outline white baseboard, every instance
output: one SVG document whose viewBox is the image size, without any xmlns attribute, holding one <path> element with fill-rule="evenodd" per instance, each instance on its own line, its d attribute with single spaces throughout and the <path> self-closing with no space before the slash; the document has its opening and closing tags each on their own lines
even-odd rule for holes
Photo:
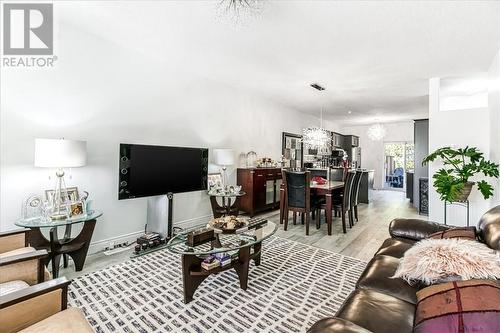
<svg viewBox="0 0 500 333">
<path fill-rule="evenodd" d="M 143 230 L 131 233 L 117 236 L 102 240 L 97 241 L 91 243 L 89 248 L 88 255 L 93 254 L 104 251 L 107 246 L 108 246 L 110 242 L 114 242 L 115 244 L 120 243 L 122 243 L 126 241 L 130 243 L 135 242 L 137 238 L 143 234 L 144 234 L 144 230 Z"/>
<path fill-rule="evenodd" d="M 144 233 L 144 230 L 140 230 L 132 233 L 121 235 L 102 240 L 96 241 L 91 243 L 89 248 L 88 255 L 93 254 L 104 251 L 111 241 L 116 244 L 125 242 L 132 243 L 136 241 L 136 239 Z M 201 225 L 206 222 L 207 223 L 212 217 L 212 215 L 203 216 L 191 219 L 175 222 L 174 221 L 173 227 L 179 227 L 184 229 L 194 227 L 198 225 Z"/>
</svg>

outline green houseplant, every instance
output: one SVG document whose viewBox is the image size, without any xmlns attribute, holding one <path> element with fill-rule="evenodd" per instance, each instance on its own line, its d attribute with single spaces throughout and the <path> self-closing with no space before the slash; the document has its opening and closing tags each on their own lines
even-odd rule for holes
<svg viewBox="0 0 500 333">
<path fill-rule="evenodd" d="M 438 170 L 433 176 L 434 182 L 433 184 L 440 196 L 441 200 L 451 202 L 462 201 L 466 201 L 475 183 L 468 180 L 473 176 L 477 174 L 482 174 L 487 177 L 499 178 L 499 164 L 486 160 L 481 152 L 475 147 L 468 147 L 456 149 L 449 147 L 444 147 L 438 149 L 423 159 L 422 165 L 428 164 L 439 158 L 443 161 L 444 167 Z M 481 180 L 477 182 L 477 186 L 485 199 L 488 199 L 493 193 L 493 188 L 486 180 Z"/>
</svg>

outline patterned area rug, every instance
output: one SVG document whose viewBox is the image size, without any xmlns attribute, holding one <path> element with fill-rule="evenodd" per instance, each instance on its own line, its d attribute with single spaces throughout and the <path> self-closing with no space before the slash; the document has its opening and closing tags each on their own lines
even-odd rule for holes
<svg viewBox="0 0 500 333">
<path fill-rule="evenodd" d="M 194 295 L 194 300 L 187 305 L 183 304 L 180 257 L 164 249 L 75 279 L 70 286 L 69 301 L 70 305 L 82 308 L 89 322 L 96 332 L 291 332 L 304 332 L 317 320 L 334 314 L 355 286 L 356 282 L 366 265 L 363 261 L 300 243 L 273 236 L 264 243 L 261 265 L 257 267 L 251 262 L 248 289 L 244 291 L 240 289 L 238 277 L 233 270 L 211 276 L 203 282 Z"/>
</svg>

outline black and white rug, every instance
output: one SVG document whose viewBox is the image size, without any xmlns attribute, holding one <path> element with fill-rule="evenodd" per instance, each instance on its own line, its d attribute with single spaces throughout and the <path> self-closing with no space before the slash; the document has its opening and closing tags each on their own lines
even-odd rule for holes
<svg viewBox="0 0 500 333">
<path fill-rule="evenodd" d="M 304 332 L 317 320 L 334 314 L 355 286 L 367 262 L 278 237 L 273 237 L 264 243 L 261 265 L 257 267 L 251 262 L 248 290 L 240 290 L 238 277 L 233 270 L 211 276 L 203 282 L 194 295 L 194 300 L 187 305 L 183 304 L 180 257 L 166 250 L 162 250 L 74 279 L 69 292 L 69 305 L 82 308 L 89 322 L 96 332 Z"/>
</svg>

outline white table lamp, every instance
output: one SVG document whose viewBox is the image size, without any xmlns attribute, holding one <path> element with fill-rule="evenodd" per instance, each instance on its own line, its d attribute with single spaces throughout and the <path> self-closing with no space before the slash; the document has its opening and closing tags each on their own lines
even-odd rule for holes
<svg viewBox="0 0 500 333">
<path fill-rule="evenodd" d="M 222 167 L 222 176 L 223 188 L 226 189 L 227 181 L 227 177 L 226 172 L 227 166 L 233 165 L 235 162 L 234 150 L 230 149 L 215 149 L 213 150 L 214 158 L 214 163 Z"/>
<path fill-rule="evenodd" d="M 63 219 L 67 216 L 60 211 L 65 202 L 67 197 L 67 191 L 64 179 L 64 168 L 81 167 L 86 165 L 86 141 L 82 141 L 59 139 L 35 139 L 35 153 L 34 164 L 36 167 L 55 168 L 57 169 L 56 173 L 57 179 L 53 197 L 54 211 L 50 218 L 55 219 Z"/>
</svg>

